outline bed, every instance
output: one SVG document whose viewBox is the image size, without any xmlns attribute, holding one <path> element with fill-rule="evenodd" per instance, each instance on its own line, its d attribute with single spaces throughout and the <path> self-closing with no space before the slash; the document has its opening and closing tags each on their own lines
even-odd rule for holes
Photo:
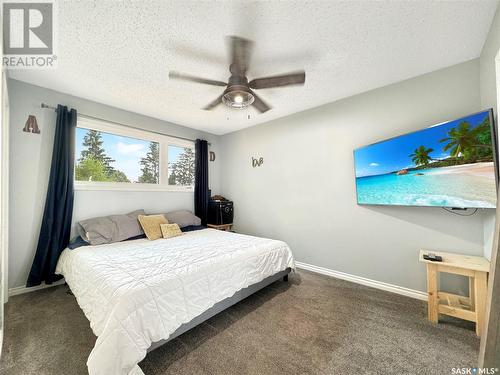
<svg viewBox="0 0 500 375">
<path fill-rule="evenodd" d="M 280 241 L 209 229 L 185 233 L 178 237 L 153 241 L 142 239 L 95 246 L 85 246 L 74 250 L 64 249 L 58 262 L 56 272 L 63 275 L 88 320 L 97 340 L 87 362 L 89 373 L 93 375 L 107 375 L 114 374 L 135 375 L 143 373 L 137 364 L 145 357 L 147 352 L 170 340 L 261 288 L 286 275 L 294 268 L 293 256 L 287 244 Z"/>
</svg>

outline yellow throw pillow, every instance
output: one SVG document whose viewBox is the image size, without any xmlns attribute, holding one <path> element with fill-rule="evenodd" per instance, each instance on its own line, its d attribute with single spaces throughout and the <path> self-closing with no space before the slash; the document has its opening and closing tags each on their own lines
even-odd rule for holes
<svg viewBox="0 0 500 375">
<path fill-rule="evenodd" d="M 162 237 L 162 233 L 160 225 L 163 224 L 168 224 L 168 221 L 162 213 L 157 215 L 138 215 L 138 219 L 146 235 L 149 240 L 154 240 L 158 239 Z"/>
<path fill-rule="evenodd" d="M 174 223 L 172 224 L 161 224 L 160 226 L 163 237 L 164 238 L 169 238 L 179 236 L 183 234 L 178 224 Z"/>
</svg>

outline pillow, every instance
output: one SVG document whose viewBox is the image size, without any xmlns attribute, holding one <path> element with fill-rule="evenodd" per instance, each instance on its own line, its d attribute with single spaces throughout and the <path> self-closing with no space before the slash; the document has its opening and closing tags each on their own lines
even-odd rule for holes
<svg viewBox="0 0 500 375">
<path fill-rule="evenodd" d="M 201 219 L 194 215 L 191 211 L 185 210 L 179 210 L 175 211 L 164 214 L 170 223 L 177 223 L 180 228 L 188 226 L 197 226 L 201 225 Z"/>
<path fill-rule="evenodd" d="M 122 241 L 132 237 L 138 236 L 144 233 L 138 221 L 138 216 L 144 214 L 144 210 L 138 210 L 124 215 L 113 215 L 88 219 L 80 221 L 78 224 L 78 231 L 83 240 L 93 245 L 97 245 Z"/>
<path fill-rule="evenodd" d="M 89 243 L 84 240 L 83 239 L 81 236 L 77 236 L 77 237 L 70 241 L 69 245 L 68 243 L 68 248 L 71 250 L 84 246 L 86 246 L 90 245 Z"/>
<path fill-rule="evenodd" d="M 183 234 L 180 228 L 179 229 L 179 225 L 174 223 L 175 224 L 161 224 L 160 226 L 163 237 L 164 238 L 170 238 L 182 235 Z"/>
<path fill-rule="evenodd" d="M 149 240 L 154 240 L 162 238 L 162 233 L 160 225 L 163 224 L 168 224 L 168 221 L 162 213 L 157 215 L 138 215 L 138 219 L 146 235 Z"/>
</svg>

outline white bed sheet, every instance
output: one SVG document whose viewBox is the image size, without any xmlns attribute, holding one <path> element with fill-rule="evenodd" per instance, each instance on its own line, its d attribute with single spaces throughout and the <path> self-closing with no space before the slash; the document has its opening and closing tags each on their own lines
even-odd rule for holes
<svg viewBox="0 0 500 375">
<path fill-rule="evenodd" d="M 285 242 L 208 229 L 186 233 L 179 237 L 151 241 L 143 239 L 103 245 L 82 247 L 74 250 L 64 249 L 58 262 L 56 272 L 63 275 L 90 323 L 92 329 L 98 338 L 87 362 L 89 373 L 93 375 L 143 374 L 137 364 L 144 358 L 151 343 L 165 339 L 184 323 L 188 322 L 222 300 L 245 288 L 289 267 L 294 269 L 294 260 L 290 249 Z"/>
</svg>

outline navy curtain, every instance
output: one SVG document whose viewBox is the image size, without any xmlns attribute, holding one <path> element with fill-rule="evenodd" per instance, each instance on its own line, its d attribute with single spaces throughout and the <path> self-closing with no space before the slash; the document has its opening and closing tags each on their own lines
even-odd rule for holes
<svg viewBox="0 0 500 375">
<path fill-rule="evenodd" d="M 75 108 L 68 111 L 67 107 L 59 105 L 56 110 L 57 114 L 56 126 L 49 181 L 44 211 L 38 243 L 34 259 L 27 282 L 27 287 L 40 285 L 43 280 L 48 285 L 62 277 L 54 274 L 59 255 L 68 245 L 70 237 L 74 190 L 73 182 L 74 176 L 74 161 L 75 133 L 77 114 Z"/>
<path fill-rule="evenodd" d="M 197 139 L 195 143 L 195 180 L 194 197 L 195 215 L 199 217 L 203 226 L 207 224 L 207 216 L 209 195 L 208 174 L 208 143 L 204 140 Z"/>
</svg>

